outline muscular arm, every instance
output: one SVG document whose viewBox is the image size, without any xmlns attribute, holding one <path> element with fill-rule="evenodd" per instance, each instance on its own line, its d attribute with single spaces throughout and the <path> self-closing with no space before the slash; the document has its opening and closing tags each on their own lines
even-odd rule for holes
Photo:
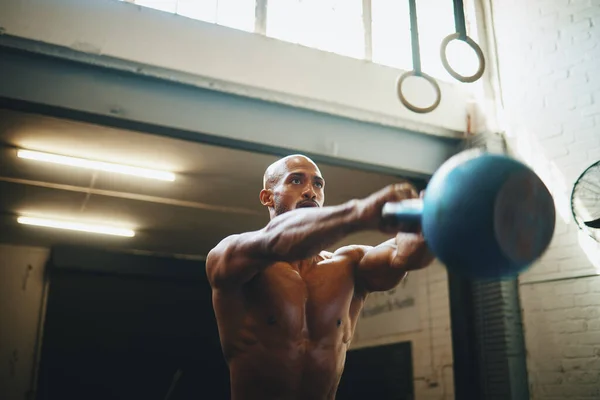
<svg viewBox="0 0 600 400">
<path fill-rule="evenodd" d="M 332 245 L 345 236 L 362 228 L 360 221 L 360 213 L 356 201 L 351 201 L 339 206 L 304 209 L 299 209 L 292 212 L 285 213 L 272 220 L 266 227 L 261 230 L 228 237 L 216 246 L 208 255 L 206 265 L 209 280 L 214 287 L 233 286 L 242 284 L 248 281 L 263 268 L 276 261 L 284 261 L 291 262 L 317 255 L 320 251 Z"/>
<path fill-rule="evenodd" d="M 362 252 L 362 256 L 357 264 L 356 276 L 357 286 L 368 292 L 379 291 L 386 291 L 395 288 L 409 271 L 423 268 L 430 264 L 434 257 L 429 251 L 421 235 L 412 233 L 400 233 L 395 237 L 375 247 L 363 247 L 356 251 Z"/>
</svg>

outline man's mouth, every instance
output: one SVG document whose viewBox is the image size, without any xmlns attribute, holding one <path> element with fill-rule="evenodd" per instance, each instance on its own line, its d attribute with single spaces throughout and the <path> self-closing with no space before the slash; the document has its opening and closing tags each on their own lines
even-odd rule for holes
<svg viewBox="0 0 600 400">
<path fill-rule="evenodd" d="M 299 203 L 297 206 L 297 208 L 304 208 L 319 207 L 318 203 L 317 203 L 313 201 L 306 201 Z"/>
</svg>

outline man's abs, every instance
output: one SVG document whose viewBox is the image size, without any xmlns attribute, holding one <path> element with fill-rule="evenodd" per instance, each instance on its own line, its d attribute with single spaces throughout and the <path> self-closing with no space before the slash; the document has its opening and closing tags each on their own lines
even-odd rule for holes
<svg viewBox="0 0 600 400">
<path fill-rule="evenodd" d="M 247 349 L 247 352 L 238 354 L 229 361 L 231 377 L 232 400 L 240 400 L 261 399 L 265 400 L 276 399 L 334 399 L 343 367 L 348 344 L 340 343 L 333 346 L 329 345 L 325 346 L 307 341 L 291 343 L 278 347 L 257 345 Z"/>
</svg>

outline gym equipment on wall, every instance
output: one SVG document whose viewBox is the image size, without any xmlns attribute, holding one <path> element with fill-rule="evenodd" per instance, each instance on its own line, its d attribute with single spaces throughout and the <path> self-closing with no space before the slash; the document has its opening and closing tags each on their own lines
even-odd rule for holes
<svg viewBox="0 0 600 400">
<path fill-rule="evenodd" d="M 412 111 L 418 113 L 427 113 L 433 111 L 439 105 L 441 98 L 441 90 L 436 80 L 432 77 L 421 71 L 420 48 L 419 43 L 417 14 L 415 0 L 409 0 L 411 35 L 412 58 L 413 64 L 413 70 L 406 72 L 400 76 L 397 82 L 397 91 L 399 98 L 403 105 Z M 402 91 L 402 87 L 405 80 L 411 76 L 422 77 L 428 81 L 434 88 L 436 95 L 435 101 L 429 107 L 419 107 L 412 104 L 406 99 Z"/>
<path fill-rule="evenodd" d="M 440 51 L 440 55 L 442 63 L 447 72 L 454 78 L 461 82 L 470 83 L 477 81 L 483 75 L 485 68 L 485 58 L 480 47 L 472 38 L 467 35 L 465 20 L 463 0 L 453 0 L 455 27 L 456 32 L 449 35 L 442 40 Z M 403 105 L 413 112 L 420 113 L 427 113 L 433 111 L 439 106 L 441 99 L 441 90 L 436 80 L 432 77 L 421 70 L 421 64 L 417 13 L 415 0 L 409 0 L 410 25 L 411 33 L 411 42 L 413 69 L 402 74 L 399 78 L 396 86 L 399 99 Z M 472 76 L 464 76 L 455 71 L 449 64 L 446 53 L 448 45 L 452 40 L 461 40 L 468 44 L 476 53 L 479 63 L 477 71 Z M 403 93 L 402 88 L 404 81 L 411 76 L 421 77 L 428 81 L 433 87 L 435 92 L 435 100 L 429 107 L 418 107 L 408 101 Z"/>
<path fill-rule="evenodd" d="M 440 49 L 441 60 L 444 67 L 449 74 L 460 82 L 472 83 L 480 79 L 484 72 L 485 68 L 485 59 L 481 49 L 474 40 L 467 35 L 466 28 L 463 1 L 461 0 L 454 0 L 454 15 L 456 32 L 445 37 L 442 42 Z M 478 58 L 479 64 L 478 69 L 474 75 L 470 76 L 463 76 L 457 73 L 449 64 L 446 54 L 448 44 L 454 40 L 461 40 L 468 44 L 475 52 Z"/>
<path fill-rule="evenodd" d="M 597 161 L 585 169 L 575 182 L 571 195 L 571 208 L 574 219 L 580 229 L 597 242 L 600 242 L 600 161 Z"/>
</svg>

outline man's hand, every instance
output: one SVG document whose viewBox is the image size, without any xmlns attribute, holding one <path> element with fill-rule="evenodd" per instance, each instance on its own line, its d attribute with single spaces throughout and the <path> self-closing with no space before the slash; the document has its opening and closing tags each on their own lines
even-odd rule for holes
<svg viewBox="0 0 600 400">
<path fill-rule="evenodd" d="M 388 234 L 394 234 L 398 232 L 420 232 L 420 224 L 408 223 L 391 218 L 384 218 L 382 215 L 384 205 L 389 202 L 399 202 L 403 200 L 410 199 L 419 198 L 419 195 L 414 187 L 407 183 L 392 185 L 388 186 L 364 199 L 358 201 L 358 205 L 360 212 L 360 219 L 368 229 L 375 229 Z"/>
</svg>

